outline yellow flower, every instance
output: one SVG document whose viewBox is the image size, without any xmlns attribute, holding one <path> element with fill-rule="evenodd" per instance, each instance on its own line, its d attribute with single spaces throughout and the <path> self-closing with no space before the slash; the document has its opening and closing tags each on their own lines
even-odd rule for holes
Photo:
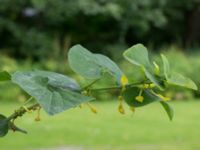
<svg viewBox="0 0 200 150">
<path fill-rule="evenodd" d="M 166 97 L 160 94 L 156 94 L 158 97 L 165 101 L 168 101 L 172 99 L 170 97 Z"/>
<path fill-rule="evenodd" d="M 128 78 L 123 74 L 120 79 L 120 82 L 122 86 L 122 91 L 126 90 L 125 89 L 125 87 L 128 83 Z"/>
<path fill-rule="evenodd" d="M 130 105 L 130 110 L 133 112 L 135 112 L 135 107 L 131 106 Z"/>
<path fill-rule="evenodd" d="M 123 107 L 123 103 L 124 99 L 123 96 L 119 95 L 121 96 L 118 96 L 119 103 L 118 110 L 121 114 L 125 114 L 125 111 Z"/>
<path fill-rule="evenodd" d="M 41 121 L 40 114 L 41 107 L 40 107 L 38 108 L 37 109 L 37 115 L 35 119 L 35 121 L 38 121 L 36 122 Z"/>
<path fill-rule="evenodd" d="M 123 98 L 124 97 L 120 95 L 119 97 L 118 95 L 118 99 L 120 102 L 124 100 Z"/>
<path fill-rule="evenodd" d="M 121 102 L 118 107 L 118 111 L 122 114 L 125 114 L 125 111 Z"/>
<path fill-rule="evenodd" d="M 83 108 L 83 104 L 81 104 L 80 103 L 79 108 Z"/>
<path fill-rule="evenodd" d="M 145 84 L 144 83 L 143 88 L 146 89 L 150 88 L 150 84 Z"/>
<path fill-rule="evenodd" d="M 36 122 L 41 121 L 40 117 L 37 116 L 35 119 L 35 121 L 38 121 Z"/>
<path fill-rule="evenodd" d="M 91 104 L 87 103 L 87 105 L 93 113 L 97 114 L 97 109 L 93 106 Z"/>
<path fill-rule="evenodd" d="M 146 89 L 150 89 L 155 87 L 155 84 L 151 83 L 152 84 L 143 84 L 140 88 Z"/>
<path fill-rule="evenodd" d="M 137 100 L 137 101 L 142 103 L 144 99 L 144 97 L 140 95 L 134 98 Z"/>
</svg>

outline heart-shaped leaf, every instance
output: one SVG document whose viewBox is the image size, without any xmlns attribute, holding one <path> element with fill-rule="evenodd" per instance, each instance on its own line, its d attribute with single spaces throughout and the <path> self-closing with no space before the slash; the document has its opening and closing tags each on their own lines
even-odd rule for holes
<svg viewBox="0 0 200 150">
<path fill-rule="evenodd" d="M 17 72 L 12 75 L 12 82 L 16 83 L 18 85 L 24 90 L 38 101 L 38 102 L 50 116 L 61 112 L 70 108 L 75 107 L 81 104 L 82 103 L 90 101 L 94 99 L 94 98 L 82 95 L 79 92 L 80 88 L 76 81 L 66 76 L 56 73 L 44 71 L 31 71 L 27 72 Z"/>
<path fill-rule="evenodd" d="M 68 57 L 69 63 L 73 71 L 88 79 L 99 79 L 105 73 L 103 72 L 107 72 L 115 78 L 118 83 L 119 85 L 120 83 L 120 79 L 123 73 L 122 72 L 119 68 L 112 60 L 105 56 L 100 54 L 94 54 L 89 51 L 85 48 L 80 45 L 74 45 L 69 51 Z"/>
<path fill-rule="evenodd" d="M 135 65 L 142 67 L 148 68 L 152 65 L 150 63 L 147 49 L 144 45 L 140 44 L 137 44 L 127 49 L 123 54 L 124 57 L 130 62 Z"/>
</svg>

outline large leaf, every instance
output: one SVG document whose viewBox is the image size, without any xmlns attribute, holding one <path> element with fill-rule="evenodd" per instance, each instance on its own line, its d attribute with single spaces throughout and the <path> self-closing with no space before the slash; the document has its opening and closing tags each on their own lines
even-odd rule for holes
<svg viewBox="0 0 200 150">
<path fill-rule="evenodd" d="M 160 101 L 161 104 L 167 113 L 168 116 L 170 120 L 172 120 L 174 115 L 174 112 L 172 108 L 168 103 L 164 101 Z"/>
<path fill-rule="evenodd" d="M 176 73 L 172 73 L 167 79 L 167 83 L 173 85 L 180 86 L 191 89 L 196 90 L 198 89 L 195 83 L 189 78 L 183 76 L 183 75 Z"/>
<path fill-rule="evenodd" d="M 144 98 L 143 102 L 139 102 L 135 99 L 138 95 L 140 91 L 141 90 L 135 87 L 132 87 L 127 89 L 123 92 L 124 101 L 125 100 L 127 104 L 131 106 L 138 107 L 144 106 L 151 103 L 158 101 L 161 101 L 157 98 L 159 97 L 157 97 L 152 94 L 151 94 L 149 90 L 145 90 L 142 95 Z"/>
<path fill-rule="evenodd" d="M 107 72 L 114 77 L 118 83 L 120 83 L 120 79 L 122 75 L 122 72 L 116 64 L 111 60 L 107 57 L 103 55 L 99 54 L 94 54 L 89 51 L 80 45 L 74 45 L 69 51 L 68 57 L 69 63 L 73 71 L 88 79 L 96 79 L 100 78 L 103 74 L 105 72 Z"/>
<path fill-rule="evenodd" d="M 48 114 L 53 115 L 57 113 L 59 113 L 70 108 L 75 107 L 81 104 L 82 103 L 87 102 L 93 99 L 92 97 L 84 96 L 82 95 L 78 92 L 80 87 L 79 86 L 74 80 L 66 76 L 56 73 L 44 71 L 31 71 L 27 72 L 17 72 L 12 75 L 12 82 L 16 83 L 17 84 L 24 90 L 38 101 L 38 102 L 44 109 Z"/>
<path fill-rule="evenodd" d="M 131 63 L 140 67 L 141 67 L 145 74 L 148 79 L 161 89 L 163 89 L 162 86 L 157 79 L 153 72 L 153 68 L 151 63 L 150 63 L 147 49 L 141 44 L 137 44 L 128 49 L 123 53 L 123 55 L 127 61 L 128 60 Z"/>
<path fill-rule="evenodd" d="M 0 81 L 7 81 L 11 80 L 11 76 L 8 72 L 4 71 L 0 72 Z"/>
<path fill-rule="evenodd" d="M 0 114 L 0 137 L 1 137 L 5 136 L 8 132 L 9 128 L 9 122 L 5 116 Z"/>
</svg>

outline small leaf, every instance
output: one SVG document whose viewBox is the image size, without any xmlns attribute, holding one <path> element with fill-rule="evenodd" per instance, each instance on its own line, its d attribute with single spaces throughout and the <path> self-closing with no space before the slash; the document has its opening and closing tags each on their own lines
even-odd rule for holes
<svg viewBox="0 0 200 150">
<path fill-rule="evenodd" d="M 164 73 L 166 79 L 168 84 L 179 86 L 180 86 L 191 89 L 196 90 L 198 89 L 195 83 L 189 78 L 183 76 L 183 75 L 176 73 L 172 73 L 170 72 L 170 68 L 169 63 L 167 59 L 164 55 L 161 55 L 163 63 Z"/>
<path fill-rule="evenodd" d="M 144 106 L 157 101 L 161 101 L 157 98 L 159 97 L 157 97 L 152 94 L 151 94 L 149 90 L 145 90 L 142 94 L 143 98 L 144 98 L 142 102 L 140 102 L 137 100 L 135 99 L 137 98 L 140 91 L 141 90 L 135 87 L 132 87 L 127 89 L 123 92 L 123 95 L 124 99 L 129 106 L 139 107 Z"/>
<path fill-rule="evenodd" d="M 168 78 L 170 74 L 170 68 L 168 60 L 165 55 L 161 54 L 162 59 L 163 63 L 164 74 L 166 78 Z"/>
<path fill-rule="evenodd" d="M 8 72 L 4 71 L 0 72 L 0 81 L 7 81 L 11 80 L 11 76 Z"/>
<path fill-rule="evenodd" d="M 151 65 L 149 60 L 147 48 L 143 45 L 141 44 L 137 44 L 133 46 L 125 51 L 123 54 L 124 57 L 133 64 L 134 64 L 141 67 L 149 68 Z"/>
<path fill-rule="evenodd" d="M 174 112 L 172 108 L 168 103 L 164 101 L 160 101 L 161 104 L 167 113 L 168 116 L 171 122 L 172 118 L 173 120 Z"/>
<path fill-rule="evenodd" d="M 68 57 L 69 63 L 73 71 L 88 79 L 98 79 L 106 72 L 107 72 L 115 78 L 118 83 L 119 85 L 120 83 L 120 79 L 123 73 L 122 72 L 119 68 L 112 60 L 105 56 L 100 54 L 94 54 L 89 51 L 85 48 L 80 45 L 74 45 L 69 51 Z"/>
<path fill-rule="evenodd" d="M 180 86 L 191 89 L 195 90 L 199 90 L 198 89 L 195 83 L 189 78 L 183 76 L 183 75 L 176 73 L 172 73 L 167 79 L 167 83 L 173 85 Z"/>
<path fill-rule="evenodd" d="M 9 122 L 5 116 L 0 114 L 0 137 L 1 137 L 5 136 L 8 132 L 9 128 Z"/>
<path fill-rule="evenodd" d="M 44 71 L 31 71 L 27 72 L 17 72 L 12 75 L 12 82 L 17 84 L 18 85 L 30 95 L 35 98 L 38 102 L 50 116 L 61 112 L 70 108 L 78 106 L 82 103 L 84 103 L 93 100 L 94 98 L 88 96 L 84 96 L 80 94 L 80 88 L 76 81 L 66 76 L 57 73 Z"/>
</svg>

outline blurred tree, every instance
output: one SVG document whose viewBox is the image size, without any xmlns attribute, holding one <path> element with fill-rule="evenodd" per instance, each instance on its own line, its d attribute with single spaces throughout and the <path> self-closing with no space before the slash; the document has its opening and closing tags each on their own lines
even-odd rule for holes
<svg viewBox="0 0 200 150">
<path fill-rule="evenodd" d="M 49 56 L 65 56 L 68 49 L 72 44 L 79 43 L 83 44 L 91 49 L 98 50 L 105 50 L 107 46 L 112 45 L 131 45 L 140 42 L 147 44 L 151 44 L 156 47 L 164 44 L 175 43 L 190 46 L 199 41 L 200 31 L 199 18 L 200 2 L 197 0 L 184 0 L 180 1 L 164 0 L 156 1 L 158 0 L 134 0 L 136 1 L 128 0 L 83 0 L 61 0 L 57 1 L 53 0 L 0 0 L 0 31 L 1 49 L 6 49 L 6 52 L 19 58 L 32 57 L 36 59 Z"/>
</svg>

